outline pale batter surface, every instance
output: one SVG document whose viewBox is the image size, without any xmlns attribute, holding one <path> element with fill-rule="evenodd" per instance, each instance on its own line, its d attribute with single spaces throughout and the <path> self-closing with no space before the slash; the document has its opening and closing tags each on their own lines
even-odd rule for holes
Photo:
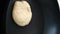
<svg viewBox="0 0 60 34">
<path fill-rule="evenodd" d="M 21 26 L 25 26 L 29 24 L 31 20 L 32 16 L 32 14 L 30 6 L 28 3 L 29 2 L 23 1 L 16 1 L 14 5 L 12 15 L 13 19 L 17 25 Z"/>
</svg>

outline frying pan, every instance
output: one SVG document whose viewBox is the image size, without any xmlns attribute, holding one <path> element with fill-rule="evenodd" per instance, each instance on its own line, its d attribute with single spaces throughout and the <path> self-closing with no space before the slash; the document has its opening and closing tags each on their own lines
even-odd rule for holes
<svg viewBox="0 0 60 34">
<path fill-rule="evenodd" d="M 18 1 L 16 0 L 10 0 L 7 10 L 6 15 L 6 34 L 58 34 L 59 30 L 59 22 L 60 24 L 59 19 L 59 11 L 58 4 L 56 0 L 47 0 L 49 1 L 45 0 L 26 0 L 30 5 L 31 6 L 32 14 L 32 19 L 29 25 L 24 27 L 19 26 L 16 24 L 15 23 L 12 18 L 12 13 L 11 15 L 15 1 Z M 21 0 L 17 0 L 19 1 Z"/>
</svg>

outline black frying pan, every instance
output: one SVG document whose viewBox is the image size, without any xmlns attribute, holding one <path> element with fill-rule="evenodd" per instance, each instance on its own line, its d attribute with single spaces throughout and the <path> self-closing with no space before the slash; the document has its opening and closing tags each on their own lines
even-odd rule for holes
<svg viewBox="0 0 60 34">
<path fill-rule="evenodd" d="M 49 1 L 45 0 L 25 0 L 31 5 L 32 15 L 33 13 L 32 18 L 32 19 L 29 25 L 24 27 L 23 27 L 16 25 L 12 18 L 12 12 L 14 4 L 14 2 L 17 0 L 10 0 L 7 10 L 6 15 L 6 34 L 57 34 L 59 29 L 59 23 L 58 25 L 59 21 L 58 18 L 59 20 L 58 16 L 59 12 L 58 5 L 56 0 L 47 0 Z M 18 0 L 18 1 L 19 1 L 20 0 Z"/>
</svg>

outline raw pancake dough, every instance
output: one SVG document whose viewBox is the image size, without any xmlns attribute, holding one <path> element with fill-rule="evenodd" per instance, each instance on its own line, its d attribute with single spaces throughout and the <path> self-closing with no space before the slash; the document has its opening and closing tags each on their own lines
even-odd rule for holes
<svg viewBox="0 0 60 34">
<path fill-rule="evenodd" d="M 14 5 L 13 11 L 12 14 L 13 19 L 17 25 L 21 26 L 25 26 L 29 24 L 31 20 L 32 16 L 32 14 L 30 6 L 28 3 L 29 2 L 23 1 L 16 1 Z"/>
</svg>

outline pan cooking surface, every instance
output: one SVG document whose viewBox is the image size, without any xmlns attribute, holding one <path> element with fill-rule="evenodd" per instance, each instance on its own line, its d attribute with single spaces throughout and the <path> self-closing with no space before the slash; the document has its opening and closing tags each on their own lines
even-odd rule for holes
<svg viewBox="0 0 60 34">
<path fill-rule="evenodd" d="M 15 0 L 14 2 L 14 0 L 10 0 L 10 2 L 7 10 L 6 19 L 6 33 L 9 34 L 38 34 L 42 33 L 42 30 L 43 26 L 42 28 L 43 21 L 43 17 L 41 7 L 39 3 L 35 0 L 36 1 L 32 0 L 27 0 L 27 2 L 31 5 L 32 15 L 33 13 L 32 18 L 32 19 L 29 25 L 24 27 L 19 27 L 21 26 L 15 25 L 17 24 L 13 22 L 15 21 L 12 19 L 12 12 Z"/>
</svg>

